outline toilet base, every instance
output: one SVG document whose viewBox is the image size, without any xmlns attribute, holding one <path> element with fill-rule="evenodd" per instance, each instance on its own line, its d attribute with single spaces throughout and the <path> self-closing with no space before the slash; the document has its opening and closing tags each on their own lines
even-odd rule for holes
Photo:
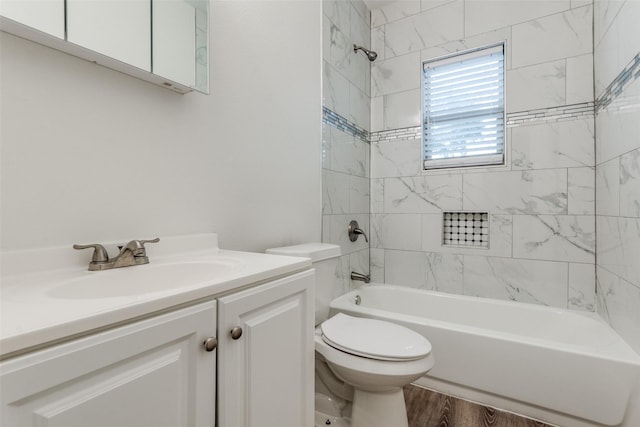
<svg viewBox="0 0 640 427">
<path fill-rule="evenodd" d="M 356 389 L 354 394 L 352 410 L 351 427 L 408 427 L 408 421 L 404 396 L 402 389 L 399 388 L 392 391 L 386 392 L 372 392 Z"/>
</svg>

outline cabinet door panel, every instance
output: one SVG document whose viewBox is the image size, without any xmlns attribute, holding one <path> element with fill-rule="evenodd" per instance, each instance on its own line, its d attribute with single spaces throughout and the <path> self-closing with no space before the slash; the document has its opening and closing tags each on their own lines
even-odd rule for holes
<svg viewBox="0 0 640 427">
<path fill-rule="evenodd" d="M 64 0 L 35 0 L 31 1 L 19 0 L 2 0 L 0 3 L 0 15 L 8 18 L 19 23 L 56 37 L 60 39 L 65 39 L 64 30 L 65 15 Z"/>
<path fill-rule="evenodd" d="M 2 401 L 2 426 L 88 426 L 97 427 L 124 426 L 213 426 L 215 418 L 215 352 L 207 353 L 201 344 L 208 336 L 215 336 L 215 302 L 209 302 L 122 327 L 4 362 L 0 366 Z"/>
<path fill-rule="evenodd" d="M 307 272 L 266 284 L 243 292 L 219 299 L 219 339 L 220 343 L 218 375 L 219 427 L 252 427 L 311 426 L 313 419 L 313 367 L 314 359 L 313 336 L 313 290 L 314 278 L 313 273 Z M 229 332 L 238 325 L 244 331 L 241 337 L 234 341 Z"/>
<path fill-rule="evenodd" d="M 67 41 L 147 71 L 151 71 L 151 0 L 67 0 Z"/>
<path fill-rule="evenodd" d="M 196 68 L 196 10 L 191 4 L 185 1 L 167 0 L 154 0 L 153 5 L 153 73 L 162 76 L 190 87 L 195 86 Z"/>
</svg>

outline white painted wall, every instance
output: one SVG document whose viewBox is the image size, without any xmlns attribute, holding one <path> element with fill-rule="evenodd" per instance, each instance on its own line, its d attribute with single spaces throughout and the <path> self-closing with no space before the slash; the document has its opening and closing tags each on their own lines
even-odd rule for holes
<svg viewBox="0 0 640 427">
<path fill-rule="evenodd" d="M 10 250 L 214 231 L 219 233 L 221 247 L 257 251 L 273 246 L 321 239 L 321 3 L 317 1 L 246 2 L 216 1 L 212 2 L 211 33 L 211 96 L 192 93 L 183 96 L 99 66 L 1 32 L 1 237 L 3 250 Z"/>
</svg>

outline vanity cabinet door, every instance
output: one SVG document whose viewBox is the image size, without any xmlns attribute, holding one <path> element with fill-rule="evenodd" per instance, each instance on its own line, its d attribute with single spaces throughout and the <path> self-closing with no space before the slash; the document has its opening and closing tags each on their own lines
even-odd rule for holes
<svg viewBox="0 0 640 427">
<path fill-rule="evenodd" d="M 215 426 L 215 377 L 216 351 L 206 352 L 203 343 L 208 337 L 215 337 L 216 305 L 211 301 L 116 328 L 47 349 L 0 362 L 1 419 L 0 424 L 4 426 L 45 426 L 138 427 Z"/>
<path fill-rule="evenodd" d="M 151 0 L 66 0 L 67 8 L 67 41 L 146 71 L 151 71 Z"/>
<path fill-rule="evenodd" d="M 219 351 L 218 356 L 218 427 L 278 427 L 285 426 L 308 427 L 313 426 L 313 396 L 314 354 L 313 333 L 314 325 L 313 292 L 314 280 L 313 269 L 222 298 L 218 300 L 219 317 L 218 324 Z"/>
</svg>

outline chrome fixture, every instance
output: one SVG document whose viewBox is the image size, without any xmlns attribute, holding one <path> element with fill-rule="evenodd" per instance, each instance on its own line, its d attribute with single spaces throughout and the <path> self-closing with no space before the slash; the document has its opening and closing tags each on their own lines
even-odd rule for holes
<svg viewBox="0 0 640 427">
<path fill-rule="evenodd" d="M 363 235 L 364 239 L 368 244 L 368 240 L 367 236 L 364 231 L 360 228 L 358 223 L 356 220 L 352 220 L 349 224 L 348 231 L 348 235 L 351 242 L 355 242 L 357 239 L 359 235 Z"/>
<path fill-rule="evenodd" d="M 84 249 L 93 248 L 94 252 L 88 269 L 91 271 L 99 271 L 144 264 L 149 264 L 149 259 L 146 255 L 145 243 L 157 243 L 161 239 L 157 238 L 152 240 L 133 240 L 121 247 L 118 255 L 113 258 L 109 258 L 106 250 L 102 245 L 98 244 L 80 245 L 74 243 L 73 248 L 79 250 Z"/>
<path fill-rule="evenodd" d="M 369 283 L 370 281 L 370 275 L 367 275 L 355 272 L 351 272 L 350 278 L 352 279 L 350 280 L 362 281 L 365 283 Z"/>
<path fill-rule="evenodd" d="M 360 295 L 356 295 L 355 298 L 355 303 L 356 305 L 360 305 L 361 303 L 361 297 Z"/>
<path fill-rule="evenodd" d="M 360 46 L 358 46 L 354 44 L 353 47 L 354 53 L 357 53 L 358 50 L 362 50 L 365 54 L 366 56 L 369 60 L 371 62 L 375 61 L 377 57 L 377 53 L 364 47 Z"/>
</svg>

